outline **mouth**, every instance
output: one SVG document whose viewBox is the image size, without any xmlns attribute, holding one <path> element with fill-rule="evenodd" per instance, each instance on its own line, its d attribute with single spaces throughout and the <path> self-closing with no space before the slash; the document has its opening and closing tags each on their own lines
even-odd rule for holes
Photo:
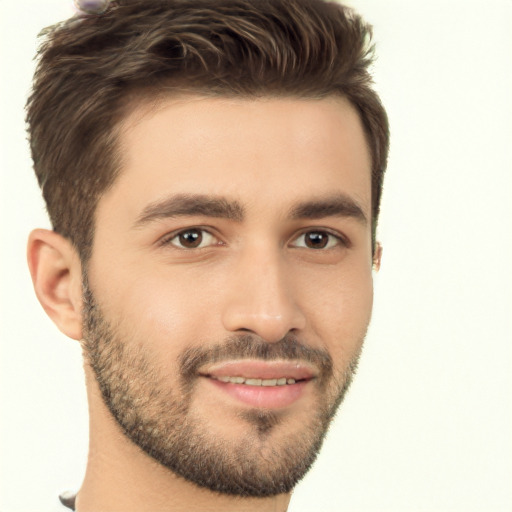
<svg viewBox="0 0 512 512">
<path fill-rule="evenodd" d="M 283 377 L 274 379 L 248 378 L 239 376 L 234 377 L 230 376 L 221 376 L 217 377 L 213 376 L 208 377 L 221 381 L 220 382 L 236 384 L 243 384 L 249 386 L 262 386 L 266 387 L 277 386 L 282 386 L 295 384 L 298 382 L 302 382 L 302 380 L 296 381 L 295 379 Z"/>
<path fill-rule="evenodd" d="M 225 362 L 210 367 L 200 372 L 200 376 L 204 378 L 215 390 L 225 394 L 229 399 L 253 408 L 274 409 L 286 408 L 290 406 L 301 398 L 309 384 L 315 379 L 316 375 L 313 368 L 305 363 L 300 362 L 270 361 L 261 361 L 247 360 Z"/>
</svg>

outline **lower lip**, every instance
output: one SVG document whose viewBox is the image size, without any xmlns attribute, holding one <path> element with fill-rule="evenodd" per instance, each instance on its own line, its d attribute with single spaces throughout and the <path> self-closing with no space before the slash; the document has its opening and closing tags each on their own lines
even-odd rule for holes
<svg viewBox="0 0 512 512">
<path fill-rule="evenodd" d="M 247 405 L 254 407 L 268 409 L 277 409 L 290 406 L 300 398 L 304 392 L 305 388 L 309 381 L 302 381 L 282 386 L 253 386 L 242 384 L 225 383 L 216 379 L 208 378 L 206 379 L 219 389 L 241 402 Z"/>
</svg>

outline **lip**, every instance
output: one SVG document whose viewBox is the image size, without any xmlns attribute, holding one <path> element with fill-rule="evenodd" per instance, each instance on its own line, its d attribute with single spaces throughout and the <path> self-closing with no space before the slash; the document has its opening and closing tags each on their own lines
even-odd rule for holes
<svg viewBox="0 0 512 512">
<path fill-rule="evenodd" d="M 267 362 L 246 360 L 225 362 L 213 365 L 200 372 L 201 377 L 216 389 L 224 393 L 238 402 L 254 408 L 271 409 L 287 408 L 299 400 L 316 375 L 312 367 L 302 362 L 274 361 Z M 242 377 L 254 379 L 278 379 L 284 377 L 294 379 L 296 383 L 279 386 L 255 386 L 219 381 L 218 377 Z"/>
<path fill-rule="evenodd" d="M 302 380 L 309 380 L 315 377 L 315 370 L 305 362 L 274 361 L 240 360 L 238 361 L 229 361 L 216 364 L 204 369 L 200 371 L 200 375 L 215 378 L 229 376 L 235 377 L 239 376 L 247 378 L 266 379 L 292 378 L 297 381 Z"/>
</svg>

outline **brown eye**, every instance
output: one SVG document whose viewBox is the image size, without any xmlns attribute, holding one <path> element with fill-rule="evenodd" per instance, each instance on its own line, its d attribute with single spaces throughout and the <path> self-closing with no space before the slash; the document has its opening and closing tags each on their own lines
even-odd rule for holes
<svg viewBox="0 0 512 512">
<path fill-rule="evenodd" d="M 328 233 L 316 232 L 305 233 L 305 245 L 310 248 L 315 249 L 322 249 L 326 247 L 329 241 L 329 237 Z"/>
<path fill-rule="evenodd" d="M 326 231 L 316 230 L 318 231 L 310 231 L 303 233 L 294 241 L 293 246 L 295 247 L 320 250 L 323 249 L 330 249 L 340 245 L 344 245 L 343 240 L 339 237 Z"/>
<path fill-rule="evenodd" d="M 201 245 L 202 239 L 203 238 L 202 233 L 198 230 L 191 230 L 179 234 L 178 237 L 180 243 L 183 247 L 192 248 L 196 248 Z"/>
<path fill-rule="evenodd" d="M 213 235 L 203 229 L 196 228 L 192 228 L 180 232 L 165 242 L 181 249 L 196 249 L 214 245 L 216 240 Z"/>
</svg>

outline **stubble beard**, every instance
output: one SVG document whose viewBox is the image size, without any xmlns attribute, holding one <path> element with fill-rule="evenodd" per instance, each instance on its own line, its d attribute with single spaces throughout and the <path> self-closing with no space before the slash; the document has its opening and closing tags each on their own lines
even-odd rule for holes
<svg viewBox="0 0 512 512">
<path fill-rule="evenodd" d="M 277 343 L 268 343 L 253 335 L 232 336 L 219 345 L 193 348 L 184 351 L 178 361 L 179 385 L 172 389 L 162 376 L 163 372 L 157 361 L 153 361 L 144 348 L 142 340 L 119 336 L 117 329 L 107 321 L 96 303 L 85 276 L 84 281 L 84 357 L 94 373 L 106 405 L 126 436 L 154 460 L 190 482 L 219 493 L 244 497 L 266 497 L 290 492 L 310 469 L 318 454 L 330 424 L 350 385 L 357 366 L 360 349 L 340 375 L 335 375 L 332 358 L 326 351 L 309 348 L 290 335 Z M 198 416 L 192 404 L 200 365 L 223 360 L 253 358 L 265 360 L 304 360 L 314 364 L 319 371 L 319 376 L 310 384 L 316 386 L 317 403 L 312 407 L 300 433 L 287 434 L 287 417 L 278 411 L 241 409 L 239 417 L 231 420 L 245 422 L 246 435 L 237 440 L 227 431 L 225 437 L 214 435 L 204 418 Z"/>
</svg>

